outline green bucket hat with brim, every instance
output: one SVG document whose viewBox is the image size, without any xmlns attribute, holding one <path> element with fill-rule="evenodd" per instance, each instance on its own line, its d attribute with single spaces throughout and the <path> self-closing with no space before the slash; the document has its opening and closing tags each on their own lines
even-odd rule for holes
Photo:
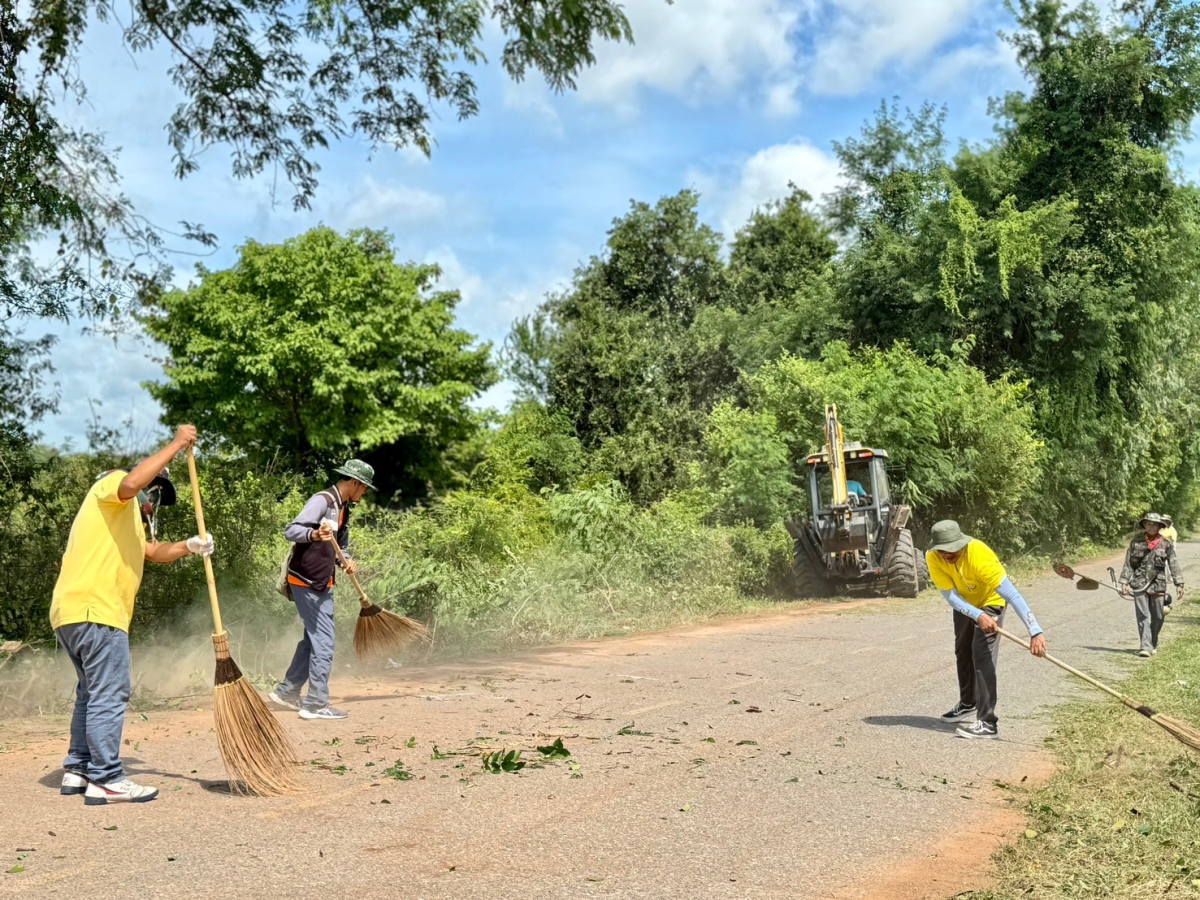
<svg viewBox="0 0 1200 900">
<path fill-rule="evenodd" d="M 951 553 L 956 552 L 964 548 L 974 538 L 963 533 L 958 523 L 952 520 L 943 520 L 934 525 L 931 532 L 930 550 Z"/>
<path fill-rule="evenodd" d="M 1167 517 L 1155 512 L 1147 512 L 1139 521 L 1139 527 L 1144 528 L 1147 522 L 1155 523 L 1161 527 L 1168 527 L 1170 523 Z"/>
<path fill-rule="evenodd" d="M 358 459 L 352 459 L 333 471 L 337 474 L 340 474 L 360 482 L 372 489 L 376 488 L 372 481 L 374 474 L 374 470 L 372 466 Z"/>
</svg>

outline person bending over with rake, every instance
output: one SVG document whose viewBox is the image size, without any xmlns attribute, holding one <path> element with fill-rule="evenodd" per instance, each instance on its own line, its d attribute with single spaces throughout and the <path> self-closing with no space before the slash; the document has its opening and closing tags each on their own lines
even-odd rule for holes
<svg viewBox="0 0 1200 900">
<path fill-rule="evenodd" d="M 128 633 L 145 560 L 164 564 L 191 554 L 212 555 L 212 536 L 195 536 L 177 544 L 157 542 L 157 508 L 174 505 L 177 496 L 165 466 L 181 451 L 196 442 L 196 427 L 184 424 L 168 445 L 127 472 L 116 470 L 102 473 L 90 488 L 72 525 L 53 595 L 50 617 L 58 643 L 65 649 L 76 670 L 78 681 L 60 792 L 65 795 L 85 794 L 86 805 L 101 805 L 113 802 L 145 802 L 155 799 L 159 789 L 137 784 L 125 776 L 120 749 L 125 713 L 131 693 L 131 669 Z"/>
<path fill-rule="evenodd" d="M 1133 599 L 1140 642 L 1139 657 L 1149 657 L 1156 653 L 1159 635 L 1164 619 L 1164 602 L 1168 597 L 1166 585 L 1166 569 L 1168 564 L 1177 590 L 1178 597 L 1182 601 L 1185 589 L 1173 542 L 1159 532 L 1169 521 L 1159 513 L 1147 512 L 1138 524 L 1145 532 L 1132 540 L 1126 554 L 1124 566 L 1119 581 L 1122 595 Z"/>
<path fill-rule="evenodd" d="M 992 739 L 999 737 L 996 713 L 999 631 L 1007 606 L 1014 608 L 1031 636 L 1030 649 L 1033 656 L 1044 657 L 1047 649 L 1042 629 L 1022 596 L 1007 575 L 996 555 L 986 544 L 963 533 L 957 521 L 946 520 L 935 523 L 931 535 L 931 548 L 926 555 L 931 579 L 954 610 L 955 653 L 959 686 L 959 702 L 940 718 L 947 722 L 960 722 L 974 716 L 974 723 L 959 725 L 955 732 L 961 738 Z"/>
<path fill-rule="evenodd" d="M 353 459 L 334 471 L 344 477 L 333 487 L 311 497 L 297 517 L 285 529 L 285 536 L 293 545 L 287 564 L 287 589 L 305 628 L 284 679 L 268 696 L 275 703 L 298 712 L 302 719 L 344 719 L 348 714 L 329 705 L 329 681 L 334 653 L 334 616 L 333 593 L 335 569 L 341 564 L 331 543 L 336 540 L 344 552 L 348 544 L 348 524 L 350 508 L 373 486 L 374 469 L 361 460 Z M 353 575 L 357 569 L 355 562 L 346 555 L 346 572 Z M 309 690 L 302 700 L 300 692 L 307 681 Z"/>
</svg>

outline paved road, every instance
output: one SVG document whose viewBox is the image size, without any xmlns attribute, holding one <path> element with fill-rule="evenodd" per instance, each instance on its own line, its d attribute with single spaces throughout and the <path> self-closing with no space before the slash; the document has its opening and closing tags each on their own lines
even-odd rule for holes
<svg viewBox="0 0 1200 900">
<path fill-rule="evenodd" d="M 936 595 L 909 601 L 801 610 L 640 637 L 575 645 L 478 663 L 357 677 L 340 665 L 333 698 L 353 713 L 346 722 L 304 722 L 283 716 L 307 763 L 307 794 L 278 800 L 236 798 L 224 793 L 209 712 L 155 712 L 127 724 L 127 762 L 133 776 L 164 788 L 159 800 L 142 806 L 92 807 L 56 793 L 63 743 L 61 723 L 6 723 L 5 785 L 0 808 L 0 873 L 25 853 L 20 875 L 0 874 L 0 895 L 23 897 L 182 897 L 635 898 L 850 898 L 871 895 L 900 866 L 935 855 L 954 835 L 982 827 L 1003 802 L 994 781 L 1013 783 L 1046 771 L 1047 708 L 1078 693 L 1065 674 L 1008 643 L 1001 652 L 1000 742 L 961 741 L 935 719 L 956 700 L 949 610 Z M 1052 652 L 1088 671 L 1112 676 L 1136 663 L 1132 606 L 1106 591 L 1081 593 L 1051 574 L 1023 586 L 1047 632 Z M 487 774 L 465 749 L 483 744 L 525 748 L 525 759 L 559 735 L 573 757 L 515 774 Z M 384 775 L 398 758 L 416 778 L 400 782 Z M 1194 567 L 1198 546 L 1184 546 L 1180 558 Z M 1187 613 L 1168 620 L 1166 633 L 1187 623 Z"/>
</svg>

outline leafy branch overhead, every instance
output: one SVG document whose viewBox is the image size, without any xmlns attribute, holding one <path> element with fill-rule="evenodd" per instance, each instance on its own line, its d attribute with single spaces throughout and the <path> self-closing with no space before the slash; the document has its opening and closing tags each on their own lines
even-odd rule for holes
<svg viewBox="0 0 1200 900">
<path fill-rule="evenodd" d="M 310 0 L 297 4 L 274 0 L 136 0 L 127 9 L 108 0 L 34 1 L 28 4 L 4 3 L 0 16 L 0 309 L 63 317 L 72 307 L 65 294 L 86 292 L 77 307 L 86 313 L 107 313 L 119 299 L 108 286 L 131 281 L 133 288 L 151 293 L 162 281 L 163 229 L 143 218 L 119 189 L 116 158 L 100 134 L 71 129 L 60 122 L 59 103 L 74 97 L 104 110 L 104 97 L 89 93 L 79 74 L 82 49 L 95 23 L 117 23 L 124 49 L 138 55 L 165 49 L 171 61 L 167 75 L 184 97 L 164 126 L 179 178 L 195 173 L 205 152 L 218 145 L 230 148 L 232 174 L 239 179 L 269 173 L 293 186 L 292 205 L 307 208 L 317 190 L 320 167 L 314 155 L 344 138 L 355 137 L 372 146 L 432 148 L 431 120 L 442 104 L 460 119 L 475 115 L 479 108 L 474 72 L 487 63 L 485 33 L 494 28 L 501 36 L 499 65 L 515 80 L 535 71 L 557 92 L 573 88 L 581 71 L 593 63 L 598 41 L 632 41 L 631 29 L 619 3 L 608 0 Z M 176 236 L 210 245 L 215 238 L 199 225 L 182 222 Z M 58 241 L 61 253 L 47 264 L 30 247 L 46 238 Z"/>
</svg>

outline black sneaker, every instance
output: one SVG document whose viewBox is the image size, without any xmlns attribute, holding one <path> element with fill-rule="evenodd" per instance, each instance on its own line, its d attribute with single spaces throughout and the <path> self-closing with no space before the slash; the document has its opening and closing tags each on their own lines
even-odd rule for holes
<svg viewBox="0 0 1200 900">
<path fill-rule="evenodd" d="M 998 729 L 996 724 L 981 721 L 977 721 L 969 725 L 960 725 L 956 730 L 956 735 L 961 738 L 976 739 L 996 739 L 998 736 Z"/>
<path fill-rule="evenodd" d="M 949 711 L 943 714 L 940 718 L 942 721 L 950 723 L 954 722 L 958 722 L 968 718 L 974 717 L 976 713 L 976 707 L 973 705 L 966 705 L 960 702 Z"/>
</svg>

